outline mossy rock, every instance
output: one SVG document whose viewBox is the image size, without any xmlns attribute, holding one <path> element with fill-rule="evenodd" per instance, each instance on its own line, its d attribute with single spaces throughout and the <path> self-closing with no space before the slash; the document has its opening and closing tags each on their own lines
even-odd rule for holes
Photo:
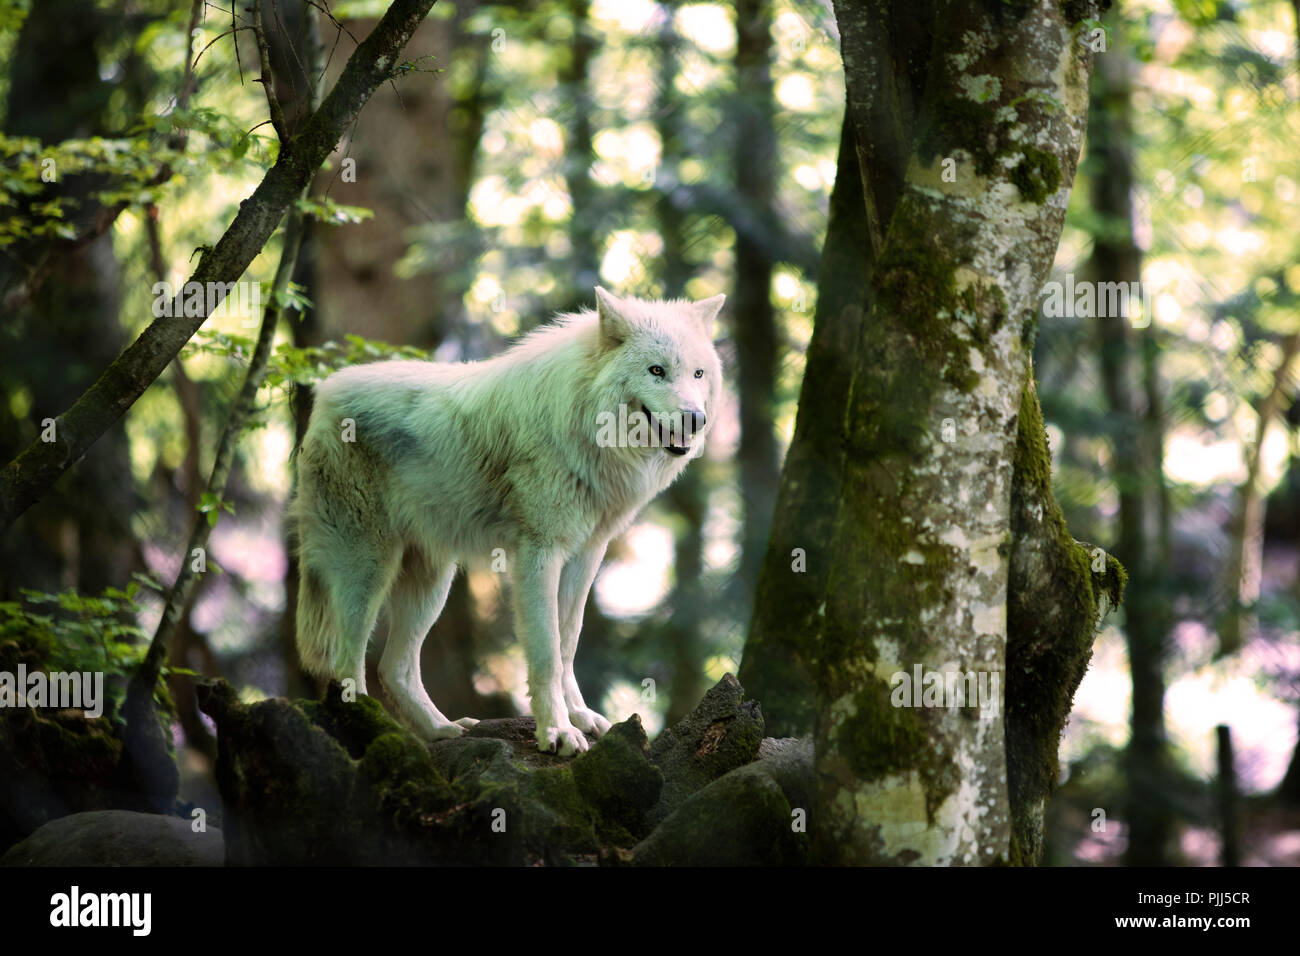
<svg viewBox="0 0 1300 956">
<path fill-rule="evenodd" d="M 200 682 L 198 692 L 200 707 L 218 726 L 218 755 L 214 773 L 223 798 L 227 861 L 236 865 L 274 864 L 297 865 L 347 864 L 354 861 L 355 832 L 362 826 L 348 814 L 355 764 L 341 744 L 287 701 L 273 699 L 246 706 L 226 681 Z"/>
<path fill-rule="evenodd" d="M 757 701 L 744 701 L 743 688 L 732 674 L 726 674 L 706 695 L 693 712 L 669 730 L 664 731 L 649 748 L 649 759 L 662 773 L 664 782 L 659 798 L 647 814 L 647 823 L 652 827 L 668 817 L 693 794 L 728 772 L 753 761 L 763 738 L 763 718 Z"/>
<path fill-rule="evenodd" d="M 0 852 L 51 820 L 73 813 L 118 808 L 123 802 L 116 785 L 116 771 L 123 747 L 106 717 L 88 718 L 78 711 L 23 708 L 0 709 L 0 845 Z"/>
<path fill-rule="evenodd" d="M 573 776 L 585 800 L 596 810 L 603 843 L 629 847 L 648 830 L 647 815 L 659 799 L 664 781 L 662 772 L 647 759 L 649 746 L 638 714 L 616 725 L 587 753 L 580 756 L 572 764 Z"/>
<path fill-rule="evenodd" d="M 342 685 L 337 681 L 331 681 L 321 701 L 298 701 L 294 704 L 316 724 L 341 743 L 353 758 L 360 758 L 372 742 L 384 735 L 403 732 L 401 726 L 388 715 L 379 701 L 366 695 L 360 695 L 351 700 L 344 700 Z"/>
<path fill-rule="evenodd" d="M 693 794 L 634 849 L 631 861 L 636 866 L 785 866 L 802 864 L 807 856 L 807 834 L 795 832 L 793 811 L 782 788 L 767 770 L 756 764 L 734 770 Z"/>
<path fill-rule="evenodd" d="M 537 752 L 532 718 L 484 721 L 462 737 L 425 744 L 389 718 L 378 702 L 364 696 L 345 702 L 335 684 L 320 702 L 272 700 L 245 705 L 224 681 L 201 684 L 200 706 L 217 721 L 219 749 L 217 775 L 225 806 L 228 859 L 231 863 L 271 865 L 341 863 L 353 865 L 591 863 L 611 843 L 630 848 L 659 792 L 660 774 L 647 760 L 645 736 L 638 718 L 619 724 L 577 761 Z"/>
</svg>

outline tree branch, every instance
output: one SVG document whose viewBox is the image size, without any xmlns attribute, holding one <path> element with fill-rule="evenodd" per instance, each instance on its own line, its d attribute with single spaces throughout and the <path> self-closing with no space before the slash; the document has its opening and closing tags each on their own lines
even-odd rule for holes
<svg viewBox="0 0 1300 956">
<path fill-rule="evenodd" d="M 189 283 L 234 283 L 265 244 L 283 216 L 342 137 L 374 90 L 393 75 L 397 57 L 436 0 L 394 0 L 377 26 L 353 54 L 331 92 L 294 140 L 284 145 L 277 160 L 252 195 L 241 203 L 239 213 L 216 245 L 205 251 Z M 34 442 L 0 472 L 0 532 L 4 531 L 114 424 L 166 367 L 207 318 L 203 315 L 156 318 L 69 410 L 57 417 L 54 442 Z M 211 298 L 213 306 L 224 298 L 224 288 Z"/>
<path fill-rule="evenodd" d="M 259 81 L 264 88 L 272 124 L 282 146 L 289 141 L 287 127 L 281 105 L 274 89 L 269 50 L 261 8 L 261 0 L 253 0 L 253 27 L 257 44 L 262 74 Z"/>
</svg>

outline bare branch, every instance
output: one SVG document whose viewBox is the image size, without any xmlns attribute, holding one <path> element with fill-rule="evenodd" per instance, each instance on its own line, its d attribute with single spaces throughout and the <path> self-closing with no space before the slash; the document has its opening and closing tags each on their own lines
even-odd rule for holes
<svg viewBox="0 0 1300 956">
<path fill-rule="evenodd" d="M 263 85 L 272 124 L 276 131 L 282 148 L 289 143 L 289 136 L 282 108 L 274 89 L 273 76 L 270 61 L 270 54 L 265 32 L 265 26 L 262 15 L 261 0 L 253 0 L 253 29 L 256 38 L 262 74 L 258 82 Z"/>
</svg>

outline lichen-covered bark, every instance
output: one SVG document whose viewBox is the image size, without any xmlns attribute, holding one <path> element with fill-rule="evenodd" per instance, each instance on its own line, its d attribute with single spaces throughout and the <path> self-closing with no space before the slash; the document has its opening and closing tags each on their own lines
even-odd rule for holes
<svg viewBox="0 0 1300 956">
<path fill-rule="evenodd" d="M 834 422 L 843 446 L 838 509 L 829 538 L 808 550 L 828 571 L 817 624 L 804 649 L 817 690 L 815 860 L 848 863 L 994 864 L 1014 859 L 1005 731 L 1000 699 L 990 708 L 893 706 L 890 676 L 915 668 L 982 673 L 992 689 L 1002 686 L 1007 650 L 1007 589 L 1011 555 L 1013 459 L 1038 293 L 1055 253 L 1085 125 L 1090 54 L 1056 3 L 922 5 L 905 13 L 879 2 L 837 6 L 864 206 L 859 214 L 881 237 L 875 263 L 861 261 L 856 276 L 868 309 L 853 349 L 851 385 Z M 887 195 L 903 156 L 907 161 L 894 203 Z"/>
<path fill-rule="evenodd" d="M 1051 460 L 1037 395 L 1031 378 L 1024 388 L 1018 420 L 1011 503 L 1012 544 L 1007 607 L 1006 692 L 1005 720 L 1009 802 L 1012 820 L 1011 863 L 1035 866 L 1042 858 L 1044 809 L 1059 777 L 1059 737 L 1070 712 L 1073 696 L 1085 672 L 1101 618 L 1121 602 L 1128 574 L 1116 559 L 1099 548 L 1073 540 L 1051 489 Z"/>
</svg>

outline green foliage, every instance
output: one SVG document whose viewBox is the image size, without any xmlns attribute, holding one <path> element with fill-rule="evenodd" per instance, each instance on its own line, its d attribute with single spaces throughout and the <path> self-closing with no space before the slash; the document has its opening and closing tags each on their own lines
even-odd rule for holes
<svg viewBox="0 0 1300 956">
<path fill-rule="evenodd" d="M 84 203 L 110 207 L 119 203 L 142 205 L 161 201 L 166 183 L 155 183 L 165 166 L 190 174 L 249 161 L 260 168 L 272 163 L 274 139 L 244 129 L 233 117 L 216 109 L 201 107 L 142 116 L 121 138 L 92 137 L 45 144 L 34 138 L 0 135 L 0 248 L 21 240 L 49 238 L 72 239 L 77 235 L 67 216 Z M 326 202 L 311 214 L 327 222 L 354 222 L 366 218 L 367 211 Z M 80 200 L 58 194 L 39 202 L 43 194 L 60 192 L 66 178 L 91 176 L 97 187 Z M 191 134 L 200 149 L 185 154 L 172 147 L 172 138 L 182 133 Z M 0 3 L 0 25 L 7 9 Z"/>
<path fill-rule="evenodd" d="M 139 203 L 152 202 L 158 197 L 157 188 L 148 184 L 163 163 L 175 158 L 175 152 L 154 147 L 147 139 L 111 139 L 99 137 L 67 140 L 56 144 L 43 144 L 33 138 L 0 135 L 0 247 L 29 238 L 74 238 L 75 230 L 65 219 L 79 204 L 77 200 L 61 195 L 40 202 L 36 198 L 68 177 L 92 174 L 109 185 L 90 192 L 88 200 L 109 206 L 121 201 Z"/>
<path fill-rule="evenodd" d="M 312 196 L 297 200 L 297 206 L 304 214 L 324 223 L 334 225 L 359 223 L 373 217 L 373 211 L 363 207 L 339 204 L 327 196 Z"/>
<path fill-rule="evenodd" d="M 201 495 L 197 509 L 201 514 L 205 514 L 209 527 L 215 527 L 221 511 L 225 511 L 232 515 L 236 514 L 234 505 L 230 502 L 221 500 L 214 494 L 206 491 Z"/>
<path fill-rule="evenodd" d="M 283 311 L 296 311 L 300 320 L 307 310 L 313 308 L 313 303 L 305 293 L 305 288 L 297 283 L 289 281 L 286 288 L 283 292 L 273 291 L 273 302 Z"/>
<path fill-rule="evenodd" d="M 342 343 L 331 341 L 319 346 L 298 347 L 284 342 L 276 346 L 269 358 L 266 385 L 274 389 L 289 384 L 313 386 L 334 371 L 348 366 L 386 359 L 429 359 L 427 351 L 411 346 L 397 346 L 349 334 Z M 186 357 L 197 354 L 210 354 L 247 362 L 253 351 L 255 342 L 251 337 L 202 329 L 182 354 Z"/>
<path fill-rule="evenodd" d="M 144 586 L 161 591 L 161 586 L 151 578 L 137 573 L 124 590 L 109 586 L 99 595 L 84 595 L 72 589 L 56 593 L 22 589 L 23 601 L 0 601 L 0 655 L 48 671 L 77 672 L 103 672 L 105 679 L 105 714 L 121 725 L 121 705 L 125 698 L 126 684 L 147 653 L 149 635 L 136 623 L 141 607 L 135 600 Z M 176 710 L 162 678 L 154 693 L 161 712 L 174 715 Z M 162 675 L 179 674 L 194 676 L 191 670 L 165 667 Z M 48 613 L 35 610 L 32 606 L 48 607 Z"/>
<path fill-rule="evenodd" d="M 16 33 L 21 27 L 30 11 L 32 0 L 0 0 L 0 31 L 12 31 Z"/>
</svg>

